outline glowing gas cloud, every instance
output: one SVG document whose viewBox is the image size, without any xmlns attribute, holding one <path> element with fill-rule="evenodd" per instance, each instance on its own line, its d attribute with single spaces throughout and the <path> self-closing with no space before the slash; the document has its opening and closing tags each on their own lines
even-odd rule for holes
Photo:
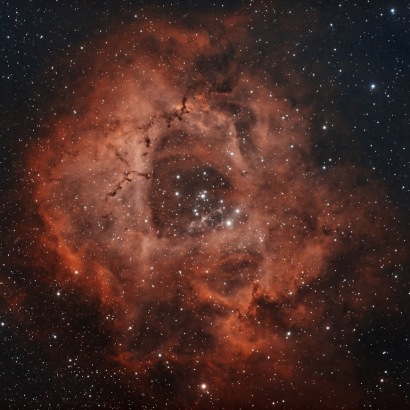
<svg viewBox="0 0 410 410">
<path fill-rule="evenodd" d="M 282 86 L 269 70 L 273 57 L 268 52 L 261 64 L 254 61 L 254 40 L 247 30 L 246 18 L 238 16 L 224 19 L 202 18 L 202 24 L 151 20 L 121 28 L 116 35 L 96 41 L 96 47 L 77 65 L 89 68 L 81 78 L 67 79 L 74 91 L 67 109 L 49 121 L 49 135 L 27 151 L 27 169 L 34 188 L 29 201 L 41 227 L 31 250 L 33 265 L 43 270 L 42 287 L 58 290 L 61 299 L 70 292 L 76 295 L 75 308 L 66 308 L 68 318 L 88 309 L 97 311 L 92 325 L 106 336 L 98 347 L 83 349 L 84 341 L 74 350 L 79 363 L 94 360 L 101 374 L 115 368 L 117 381 L 126 390 L 128 403 L 176 408 L 264 408 L 275 404 L 287 408 L 326 407 L 325 403 L 354 407 L 363 396 L 353 356 L 344 348 L 354 340 L 356 329 L 385 307 L 389 296 L 389 269 L 399 262 L 396 239 L 387 227 L 394 225 L 394 214 L 379 184 L 353 163 L 319 165 L 314 159 L 312 116 L 316 106 L 298 102 L 298 97 L 309 84 L 299 83 L 295 88 Z M 9 302 L 24 306 L 30 299 L 28 289 Z M 67 345 L 76 346 L 76 338 L 67 331 Z"/>
</svg>

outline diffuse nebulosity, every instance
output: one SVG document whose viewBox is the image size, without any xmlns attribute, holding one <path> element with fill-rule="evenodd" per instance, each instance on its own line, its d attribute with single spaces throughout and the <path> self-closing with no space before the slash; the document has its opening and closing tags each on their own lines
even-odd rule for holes
<svg viewBox="0 0 410 410">
<path fill-rule="evenodd" d="M 34 265 L 45 270 L 41 286 L 64 293 L 74 289 L 82 309 L 96 310 L 93 326 L 105 335 L 92 356 L 103 380 L 108 369 L 118 369 L 118 377 L 131 402 L 149 406 L 204 407 L 270 406 L 274 403 L 291 408 L 328 403 L 353 406 L 363 399 L 354 358 L 343 349 L 355 340 L 355 326 L 365 325 L 372 315 L 385 308 L 390 286 L 387 271 L 401 261 L 396 252 L 398 238 L 393 235 L 394 216 L 379 183 L 365 184 L 366 172 L 346 163 L 324 170 L 314 161 L 311 121 L 314 105 L 297 104 L 298 91 L 279 85 L 269 70 L 271 62 L 269 54 L 264 62 L 254 63 L 252 36 L 247 32 L 245 17 L 202 20 L 203 24 L 149 21 L 122 27 L 119 35 L 103 39 L 82 64 L 91 66 L 90 72 L 75 85 L 74 111 L 62 113 L 50 121 L 50 134 L 37 146 L 29 148 L 26 163 L 33 179 L 32 210 L 39 217 L 41 228 L 32 252 Z M 94 348 L 86 348 L 68 331 L 67 343 L 83 363 Z M 107 388 L 100 399 L 121 407 L 121 399 L 111 397 Z M 21 304 L 29 303 L 29 297 L 21 296 Z"/>
</svg>

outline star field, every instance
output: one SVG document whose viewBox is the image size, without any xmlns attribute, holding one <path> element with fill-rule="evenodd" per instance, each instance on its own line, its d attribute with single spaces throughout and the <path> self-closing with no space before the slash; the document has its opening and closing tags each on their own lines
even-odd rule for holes
<svg viewBox="0 0 410 410">
<path fill-rule="evenodd" d="M 0 352 L 0 407 L 5 409 L 40 408 L 174 409 L 251 408 L 311 409 L 408 408 L 410 387 L 409 324 L 409 142 L 410 8 L 404 1 L 254 1 L 198 2 L 70 1 L 6 1 L 0 6 L 1 156 Z"/>
</svg>

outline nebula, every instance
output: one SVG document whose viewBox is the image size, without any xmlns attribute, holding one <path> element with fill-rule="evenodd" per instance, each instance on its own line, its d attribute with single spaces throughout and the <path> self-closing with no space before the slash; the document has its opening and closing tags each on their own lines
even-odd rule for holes
<svg viewBox="0 0 410 410">
<path fill-rule="evenodd" d="M 253 61 L 254 40 L 248 32 L 245 15 L 226 18 L 202 17 L 202 25 L 194 21 L 177 23 L 153 19 L 120 27 L 116 35 L 100 38 L 78 65 L 78 77 L 65 79 L 72 94 L 60 98 L 61 110 L 48 121 L 48 134 L 25 151 L 26 176 L 33 190 L 27 199 L 27 212 L 32 216 L 30 226 L 20 226 L 20 236 L 37 229 L 25 268 L 37 273 L 40 286 L 65 304 L 64 319 L 58 326 L 45 319 L 32 338 L 57 358 L 65 357 L 100 370 L 99 381 L 107 371 L 115 372 L 116 394 L 106 388 L 106 404 L 123 409 L 129 403 L 149 408 L 268 408 L 330 408 L 357 408 L 365 396 L 353 352 L 349 351 L 358 330 L 389 305 L 391 272 L 402 260 L 394 210 L 382 186 L 357 164 L 330 158 L 326 167 L 315 160 L 314 104 L 300 98 L 310 85 L 302 82 L 284 87 L 269 68 L 275 56 L 267 54 L 261 64 Z M 7 304 L 16 307 L 15 319 L 25 324 L 27 316 L 23 309 L 33 303 L 31 290 L 9 282 Z M 57 349 L 45 339 L 43 329 L 47 329 L 64 343 Z M 92 332 L 90 345 L 73 334 Z M 76 331 L 68 330 L 69 324 L 80 326 Z M 75 321 L 81 316 L 86 325 Z"/>
</svg>

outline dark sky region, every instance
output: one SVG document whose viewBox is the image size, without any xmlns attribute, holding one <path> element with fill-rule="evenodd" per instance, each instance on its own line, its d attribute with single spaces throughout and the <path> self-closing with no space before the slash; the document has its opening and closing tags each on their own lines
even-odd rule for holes
<svg viewBox="0 0 410 410">
<path fill-rule="evenodd" d="M 405 1 L 230 1 L 226 2 L 48 1 L 4 1 L 0 6 L 1 253 L 0 264 L 0 408 L 9 409 L 135 409 L 393 409 L 409 409 L 410 374 L 409 333 L 409 158 L 410 8 Z"/>
</svg>

